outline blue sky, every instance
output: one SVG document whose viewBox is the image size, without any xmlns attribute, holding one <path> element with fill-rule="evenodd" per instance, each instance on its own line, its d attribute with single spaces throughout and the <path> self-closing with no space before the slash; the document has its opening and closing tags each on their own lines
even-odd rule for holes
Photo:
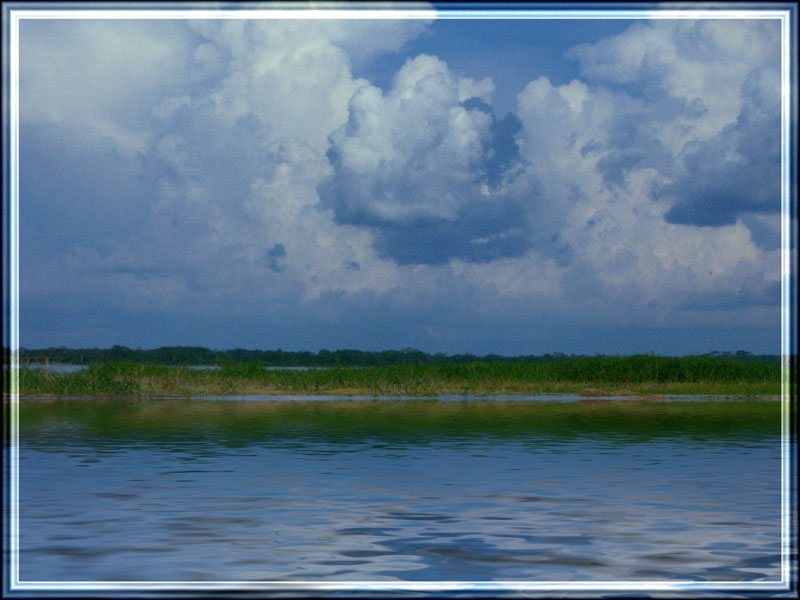
<svg viewBox="0 0 800 600">
<path fill-rule="evenodd" d="M 20 344 L 27 348 L 189 345 L 293 350 L 418 348 L 430 352 L 689 354 L 720 350 L 780 353 L 780 33 L 778 20 L 402 20 L 52 20 L 23 20 L 20 31 Z"/>
</svg>

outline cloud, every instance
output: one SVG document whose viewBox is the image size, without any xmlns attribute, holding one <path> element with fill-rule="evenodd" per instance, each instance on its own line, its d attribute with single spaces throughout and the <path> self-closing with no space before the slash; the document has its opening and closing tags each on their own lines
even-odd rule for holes
<svg viewBox="0 0 800 600">
<path fill-rule="evenodd" d="M 742 213 L 780 212 L 780 79 L 778 69 L 763 68 L 750 72 L 742 88 L 742 110 L 736 121 L 709 140 L 688 144 L 682 155 L 685 173 L 659 191 L 661 195 L 674 199 L 674 204 L 664 217 L 670 222 L 714 226 L 734 223 Z"/>
<path fill-rule="evenodd" d="M 497 119 L 490 105 L 478 98 L 473 96 L 464 101 L 462 105 L 468 109 L 478 109 L 492 117 L 490 135 L 484 145 L 485 157 L 484 164 L 488 187 L 495 190 L 501 183 L 503 175 L 519 161 L 519 146 L 516 141 L 515 136 L 523 128 L 520 121 L 514 114 L 509 113 L 501 120 Z"/>
<path fill-rule="evenodd" d="M 137 20 L 22 20 L 20 34 L 20 115 L 23 123 L 48 123 L 82 130 L 83 136 L 110 139 L 129 157 L 142 150 L 148 142 L 148 125 L 150 107 L 175 87 L 184 88 L 192 85 L 191 60 L 192 33 L 181 22 L 166 20 L 155 21 Z"/>
<path fill-rule="evenodd" d="M 328 134 L 342 125 L 347 119 L 347 103 L 355 91 L 368 82 L 352 77 L 349 58 L 330 36 L 344 38 L 343 28 L 335 22 L 328 24 L 301 20 L 260 20 L 206 20 L 190 22 L 193 30 L 203 37 L 204 43 L 196 50 L 196 60 L 204 64 L 222 61 L 224 65 L 223 78 L 209 96 L 220 112 L 224 112 L 230 121 L 252 113 L 271 128 L 275 136 L 302 139 L 319 151 L 325 151 Z M 369 26 L 361 25 L 358 34 L 369 39 Z M 400 26 L 401 30 L 411 35 L 414 31 Z"/>
<path fill-rule="evenodd" d="M 744 213 L 778 212 L 780 205 L 780 127 L 779 28 L 776 20 L 699 20 L 637 23 L 618 36 L 573 48 L 569 54 L 580 61 L 584 77 L 598 86 L 617 90 L 632 99 L 645 99 L 648 105 L 634 112 L 621 107 L 629 124 L 626 132 L 617 128 L 617 143 L 596 164 L 607 183 L 622 184 L 625 174 L 636 168 L 653 167 L 670 180 L 657 186 L 655 197 L 671 202 L 665 220 L 686 225 L 717 226 L 733 224 Z"/>
<path fill-rule="evenodd" d="M 99 312 L 113 305 L 144 310 L 165 310 L 193 303 L 202 295 L 204 311 L 258 312 L 266 304 L 297 303 L 303 294 L 316 295 L 344 272 L 361 282 L 371 279 L 371 269 L 353 270 L 349 265 L 375 263 L 364 235 L 334 225 L 330 214 L 317 209 L 316 185 L 330 169 L 323 154 L 312 146 L 346 120 L 347 102 L 356 82 L 349 73 L 347 55 L 318 32 L 302 30 L 303 22 L 242 23 L 229 27 L 221 21 L 188 24 L 139 21 L 129 26 L 124 23 L 62 21 L 56 26 L 31 27 L 23 37 L 24 70 L 22 143 L 25 232 L 38 231 L 24 239 L 25 296 L 40 294 L 44 304 L 92 304 Z M 137 51 L 155 41 L 153 56 L 139 62 Z M 52 55 L 63 68 L 51 68 L 45 58 Z M 149 68 L 160 60 L 167 73 Z M 358 27 L 361 35 L 369 35 L 368 25 Z M 382 23 L 380 29 L 387 35 L 392 26 Z M 405 32 L 418 29 L 397 23 Z M 296 92 L 281 94 L 281 85 Z"/>
<path fill-rule="evenodd" d="M 350 99 L 348 123 L 331 135 L 328 156 L 335 173 L 319 186 L 321 205 L 334 211 L 337 222 L 371 228 L 376 237 L 375 247 L 381 255 L 402 264 L 442 264 L 454 257 L 479 263 L 522 254 L 531 246 L 525 234 L 526 206 L 533 199 L 516 194 L 509 181 L 521 158 L 514 136 L 522 126 L 512 114 L 498 121 L 486 100 L 473 96 L 477 89 L 492 88 L 454 77 L 441 60 L 422 54 L 406 63 L 394 77 L 392 89 L 385 95 L 375 86 L 364 86 Z"/>
<path fill-rule="evenodd" d="M 739 310 L 759 306 L 777 307 L 780 303 L 780 293 L 781 287 L 780 282 L 775 281 L 767 283 L 754 275 L 742 285 L 739 289 L 728 292 L 699 293 L 697 292 L 691 293 L 676 307 L 680 310 L 709 311 L 713 312 Z"/>
<path fill-rule="evenodd" d="M 330 40 L 345 52 L 353 65 L 354 70 L 373 60 L 381 54 L 399 51 L 416 38 L 432 33 L 430 27 L 432 21 L 422 19 L 352 20 L 323 19 L 312 22 L 303 22 L 303 29 L 310 27 L 318 30 L 320 36 Z M 391 3 L 381 4 L 382 9 L 387 10 L 393 8 Z M 421 3 L 418 8 L 424 8 Z"/>
<path fill-rule="evenodd" d="M 529 83 L 518 98 L 518 113 L 524 127 L 519 137 L 521 151 L 543 191 L 535 219 L 540 238 L 557 233 L 570 252 L 561 281 L 562 296 L 587 299 L 586 314 L 616 310 L 610 305 L 625 306 L 618 319 L 646 309 L 654 319 L 677 322 L 673 307 L 694 305 L 698 294 L 708 302 L 743 307 L 776 306 L 775 285 L 779 278 L 779 258 L 775 253 L 775 226 L 752 218 L 740 221 L 742 214 L 756 216 L 777 209 L 779 197 L 774 192 L 779 180 L 776 170 L 776 107 L 780 97 L 774 69 L 779 59 L 772 28 L 753 22 L 725 24 L 661 23 L 636 24 L 618 36 L 590 45 L 579 46 L 569 54 L 582 62 L 584 78 L 556 87 L 544 76 Z M 727 195 L 724 201 L 704 205 L 695 187 L 705 186 L 718 191 L 730 181 L 739 196 Z M 752 38 L 753 54 L 744 52 L 732 34 L 747 34 Z M 726 166 L 722 156 L 745 156 L 735 174 L 735 161 Z M 696 48 L 720 46 L 718 53 L 705 54 Z M 581 313 L 580 302 L 573 299 L 572 310 Z M 716 224 L 711 232 L 695 225 Z M 691 38 L 693 48 L 682 47 Z"/>
<path fill-rule="evenodd" d="M 419 55 L 382 80 L 393 82 L 386 92 L 352 75 L 352 62 L 394 50 L 425 29 L 416 25 L 297 21 L 225 22 L 62 23 L 23 31 L 22 216 L 23 315 L 27 333 L 44 324 L 42 341 L 72 344 L 70 336 L 128 344 L 200 343 L 305 348 L 356 346 L 381 348 L 415 346 L 437 351 L 556 351 L 582 348 L 578 327 L 592 327 L 628 348 L 618 331 L 683 327 L 690 342 L 692 326 L 776 328 L 775 289 L 780 276 L 775 212 L 769 208 L 772 130 L 776 92 L 771 28 L 757 24 L 652 24 L 634 26 L 617 38 L 574 51 L 584 75 L 562 86 L 532 72 L 513 113 L 502 118 L 493 111 L 493 81 L 459 76 L 436 56 Z M 720 190 L 732 179 L 748 196 L 725 196 L 724 222 L 700 229 L 720 209 L 702 203 L 693 176 Z M 736 169 L 739 160 L 762 179 L 761 191 Z M 155 43 L 153 61 L 134 47 Z M 736 44 L 739 33 L 751 40 L 752 54 Z M 116 338 L 123 329 L 136 332 L 136 342 Z"/>
<path fill-rule="evenodd" d="M 278 261 L 286 257 L 286 251 L 283 244 L 275 244 L 271 249 L 267 251 L 266 256 L 268 266 L 272 271 L 280 273 L 286 269 L 286 267 Z"/>
</svg>

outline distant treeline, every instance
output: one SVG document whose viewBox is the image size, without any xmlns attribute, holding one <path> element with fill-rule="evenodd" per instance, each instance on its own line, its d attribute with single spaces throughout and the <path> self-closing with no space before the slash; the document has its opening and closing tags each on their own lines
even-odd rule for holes
<svg viewBox="0 0 800 600">
<path fill-rule="evenodd" d="M 486 363 L 544 363 L 572 359 L 587 358 L 581 355 L 567 355 L 560 353 L 515 356 L 459 354 L 450 355 L 441 353 L 431 354 L 415 349 L 375 351 L 345 350 L 311 352 L 307 351 L 259 350 L 236 349 L 228 350 L 212 350 L 204 347 L 174 346 L 143 350 L 116 345 L 108 349 L 71 349 L 62 347 L 35 349 L 21 348 L 19 353 L 21 365 L 53 363 L 83 365 L 124 361 L 143 364 L 164 365 L 225 365 L 255 363 L 265 366 L 285 367 L 300 366 L 308 367 L 357 366 L 387 366 L 421 364 L 462 364 L 480 361 Z M 755 355 L 745 351 L 732 352 L 713 352 L 704 356 L 718 359 L 745 362 L 780 363 L 780 357 L 776 355 Z"/>
</svg>

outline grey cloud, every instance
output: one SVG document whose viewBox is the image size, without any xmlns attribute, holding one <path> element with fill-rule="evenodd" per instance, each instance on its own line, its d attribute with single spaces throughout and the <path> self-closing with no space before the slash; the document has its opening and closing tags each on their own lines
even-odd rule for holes
<svg viewBox="0 0 800 600">
<path fill-rule="evenodd" d="M 624 118 L 612 124 L 610 141 L 597 165 L 607 185 L 623 186 L 628 172 L 650 166 L 672 181 L 653 190 L 656 197 L 670 200 L 672 205 L 666 215 L 667 222 L 690 225 L 715 226 L 734 224 L 743 214 L 779 211 L 780 127 L 780 81 L 778 69 L 779 31 L 775 24 L 754 20 L 730 21 L 700 21 L 636 23 L 621 35 L 571 49 L 568 55 L 580 61 L 583 74 L 588 80 L 620 91 L 634 102 L 618 111 Z M 739 93 L 742 105 L 738 118 L 715 136 L 687 143 L 677 157 L 666 151 L 652 133 L 653 122 L 672 123 L 678 134 L 710 120 L 719 119 L 730 104 L 726 96 Z M 585 153 L 602 149 L 586 146 Z"/>
<path fill-rule="evenodd" d="M 247 218 L 245 200 L 252 195 L 251 184 L 256 177 L 267 178 L 273 173 L 277 162 L 274 149 L 269 146 L 269 129 L 254 113 L 240 117 L 230 124 L 220 117 L 211 102 L 197 101 L 176 109 L 169 119 L 161 124 L 161 133 L 148 152 L 139 156 L 139 165 L 143 178 L 155 181 L 159 190 L 157 208 L 160 217 L 170 219 L 173 227 L 190 228 L 193 224 L 206 228 L 214 212 L 224 212 L 226 218 Z"/>
<path fill-rule="evenodd" d="M 522 124 L 518 117 L 512 113 L 508 113 L 503 119 L 498 120 L 489 104 L 476 97 L 465 100 L 462 104 L 466 109 L 478 109 L 490 115 L 492 120 L 489 139 L 484 141 L 485 160 L 484 165 L 487 181 L 490 188 L 498 187 L 503 177 L 520 159 L 519 147 L 514 136 L 522 130 Z"/>
<path fill-rule="evenodd" d="M 402 264 L 443 264 L 456 257 L 469 262 L 489 262 L 500 258 L 519 256 L 532 246 L 525 233 L 528 220 L 527 209 L 534 196 L 510 191 L 509 184 L 521 162 L 515 135 L 521 128 L 519 120 L 511 113 L 499 121 L 488 104 L 475 97 L 458 104 L 452 92 L 452 81 L 442 72 L 422 78 L 413 88 L 394 92 L 385 98 L 373 87 L 351 101 L 349 122 L 331 137 L 327 156 L 335 172 L 318 186 L 321 207 L 333 209 L 336 223 L 369 227 L 375 234 L 375 248 L 381 256 Z M 377 119 L 388 124 L 377 133 L 368 126 Z M 377 166 L 367 169 L 359 166 L 365 156 Z M 417 122 L 403 123 L 406 113 L 416 114 Z"/>
<path fill-rule="evenodd" d="M 279 261 L 286 257 L 286 251 L 284 245 L 279 243 L 274 245 L 271 249 L 267 251 L 266 256 L 268 267 L 271 270 L 278 273 L 285 271 L 286 267 Z"/>
<path fill-rule="evenodd" d="M 779 319 L 768 320 L 757 338 L 742 329 L 734 312 L 726 314 L 735 325 L 723 339 L 720 327 L 706 327 L 707 315 L 684 311 L 673 321 L 675 303 L 718 308 L 726 302 L 773 307 L 774 288 L 760 281 L 727 283 L 728 295 L 666 299 L 670 311 L 659 329 L 642 329 L 653 317 L 634 281 L 625 283 L 630 305 L 609 294 L 603 270 L 631 270 L 637 248 L 619 250 L 615 260 L 582 260 L 580 247 L 564 223 L 588 199 L 562 194 L 546 204 L 519 157 L 517 117 L 497 118 L 488 103 L 459 95 L 442 74 L 410 86 L 393 110 L 362 105 L 350 113 L 348 127 L 332 138 L 329 165 L 317 153 L 289 152 L 283 136 L 306 129 L 275 126 L 291 120 L 263 98 L 274 90 L 272 75 L 261 78 L 263 94 L 241 95 L 250 80 L 233 78 L 230 93 L 218 95 L 217 78 L 229 73 L 233 31 L 227 44 L 192 39 L 185 78 L 113 104 L 103 113 L 144 132 L 139 162 L 120 152 L 96 130 L 88 141 L 77 126 L 23 122 L 22 167 L 22 320 L 26 345 L 195 345 L 316 349 L 354 346 L 378 349 L 414 346 L 430 351 L 510 352 L 674 350 L 681 353 L 721 347 L 759 349 L 777 339 Z M 585 146 L 585 154 L 596 153 L 607 186 L 623 185 L 632 170 L 652 165 L 668 175 L 675 165 L 658 155 L 647 130 L 664 106 L 689 119 L 705 110 L 699 102 L 664 99 L 651 110 L 619 110 L 610 141 Z M 377 253 L 400 264 L 443 264 L 455 258 L 479 264 L 524 254 L 533 245 L 538 250 L 530 265 L 510 263 L 484 276 L 484 267 L 397 269 L 380 262 L 364 246 L 370 237 L 329 224 L 331 211 L 338 222 L 371 230 Z M 555 296 L 524 291 L 537 287 L 522 281 L 520 295 L 508 296 L 525 273 L 536 272 L 544 257 L 566 266 L 564 277 L 548 275 L 543 285 L 563 285 Z M 327 108 L 314 98 L 342 98 L 352 82 L 346 73 L 317 94 L 276 95 L 290 103 Z M 346 288 L 364 292 L 325 291 L 308 301 L 309 284 L 331 269 Z M 324 240 L 335 240 L 327 262 L 309 266 L 315 256 L 314 227 L 323 227 Z M 372 293 L 373 277 L 397 273 L 397 288 Z M 314 211 L 316 182 L 329 169 L 334 175 L 319 189 L 323 211 Z M 377 122 L 374 138 L 362 134 L 356 116 Z M 238 73 L 257 61 L 244 42 Z M 324 140 L 330 129 L 318 126 L 315 111 L 306 122 Z M 352 160 L 368 158 L 377 155 L 376 167 L 359 170 Z M 417 284 L 416 272 L 437 283 L 430 288 Z M 581 174 L 566 170 L 554 175 L 570 182 Z M 241 110 L 226 110 L 227 101 L 243 99 Z M 125 110 L 135 102 L 136 118 L 128 124 Z M 319 80 L 317 68 L 307 70 L 309 86 Z M 757 105 L 752 105 L 752 120 L 759 121 Z"/>
<path fill-rule="evenodd" d="M 597 162 L 597 168 L 602 174 L 605 183 L 620 186 L 624 186 L 624 179 L 627 174 L 636 167 L 640 165 L 644 159 L 648 156 L 646 152 L 639 148 L 631 148 L 612 152 L 607 154 Z"/>
<path fill-rule="evenodd" d="M 765 250 L 775 250 L 781 247 L 780 222 L 781 215 L 777 214 L 764 215 L 744 214 L 741 218 L 742 222 L 747 226 L 751 233 L 753 242 L 761 248 Z M 796 232 L 796 223 L 792 229 Z M 767 223 L 763 222 L 766 217 Z"/>
<path fill-rule="evenodd" d="M 181 106 L 159 122 L 160 131 L 147 151 L 132 159 L 119 154 L 111 143 L 101 139 L 83 137 L 66 126 L 54 127 L 26 124 L 23 129 L 22 160 L 22 268 L 26 270 L 24 298 L 27 303 L 46 288 L 47 297 L 54 305 L 92 303 L 98 312 L 117 305 L 165 306 L 171 303 L 184 304 L 186 298 L 201 295 L 208 310 L 210 303 L 230 303 L 232 297 L 263 298 L 295 293 L 296 283 L 286 281 L 279 290 L 272 284 L 266 292 L 258 286 L 268 286 L 270 273 L 286 270 L 279 247 L 265 238 L 264 225 L 253 212 L 253 180 L 273 176 L 277 165 L 287 160 L 284 145 L 270 141 L 266 127 L 254 116 L 246 116 L 228 124 L 208 103 L 198 101 Z M 57 265 L 58 277 L 48 276 L 42 265 Z M 258 261 L 272 245 L 272 253 L 267 262 Z M 80 253 L 82 246 L 92 250 Z"/>
<path fill-rule="evenodd" d="M 779 47 L 781 34 L 779 21 L 771 19 L 745 19 L 729 21 L 699 19 L 682 21 L 679 26 L 671 27 L 671 35 L 676 53 L 680 59 L 697 62 L 707 61 L 709 57 L 714 57 L 724 63 L 741 62 L 743 49 L 756 56 L 770 54 Z M 772 46 L 764 45 L 765 40 Z"/>
<path fill-rule="evenodd" d="M 375 249 L 381 257 L 390 259 L 399 264 L 443 264 L 455 257 L 470 262 L 487 262 L 506 257 L 520 256 L 532 246 L 526 231 L 527 217 L 525 203 L 510 197 L 484 201 L 477 193 L 469 195 L 472 202 L 460 209 L 454 219 L 419 218 L 412 220 L 399 220 L 383 219 L 372 213 L 355 210 L 348 202 L 348 197 L 337 187 L 334 179 L 321 185 L 319 191 L 323 204 L 334 209 L 337 223 L 368 226 L 376 233 Z M 393 192 L 406 186 L 397 185 Z"/>
<path fill-rule="evenodd" d="M 80 131 L 67 126 L 60 127 L 22 123 L 20 135 L 20 221 L 21 267 L 28 270 L 38 263 L 47 264 L 61 261 L 65 253 L 74 247 L 90 243 L 102 253 L 106 253 L 118 245 L 139 234 L 148 218 L 148 204 L 143 199 L 151 198 L 156 192 L 149 182 L 141 180 L 136 161 L 121 154 L 110 141 L 86 139 Z"/>
<path fill-rule="evenodd" d="M 683 156 L 685 175 L 657 191 L 660 196 L 674 199 L 674 204 L 666 215 L 667 222 L 708 226 L 717 226 L 735 223 L 742 213 L 767 213 L 780 211 L 780 106 L 779 79 L 777 69 L 756 69 L 748 75 L 742 90 L 742 110 L 736 122 L 728 126 L 710 140 L 691 144 Z"/>
<path fill-rule="evenodd" d="M 769 306 L 776 307 L 780 306 L 780 299 L 781 285 L 778 281 L 765 283 L 752 277 L 737 290 L 732 292 L 693 293 L 675 307 L 679 310 L 704 311 L 728 311 L 745 309 L 756 306 Z"/>
<path fill-rule="evenodd" d="M 589 153 L 600 151 L 604 148 L 603 144 L 594 139 L 593 139 L 588 142 L 582 146 L 580 150 L 581 156 L 585 158 Z"/>
<path fill-rule="evenodd" d="M 28 121 L 48 121 L 90 128 L 111 120 L 129 132 L 137 132 L 148 125 L 151 107 L 172 90 L 189 85 L 198 73 L 192 68 L 191 49 L 196 37 L 183 20 L 112 19 L 29 19 L 21 22 L 20 86 L 21 119 Z"/>
<path fill-rule="evenodd" d="M 626 110 L 621 110 L 612 124 L 607 145 L 589 142 L 581 149 L 582 157 L 592 152 L 602 152 L 603 154 L 596 166 L 607 186 L 626 187 L 626 177 L 633 171 L 652 167 L 664 176 L 673 176 L 675 169 L 675 157 L 654 134 L 651 127 L 654 121 L 668 122 L 700 120 L 708 110 L 700 99 L 689 100 L 666 95 L 665 91 L 661 90 L 656 99 L 641 104 L 632 100 Z"/>
<path fill-rule="evenodd" d="M 399 264 L 442 264 L 455 257 L 472 262 L 489 262 L 506 257 L 515 257 L 524 254 L 532 244 L 525 227 L 519 226 L 525 223 L 525 208 L 517 203 L 510 201 L 501 204 L 477 203 L 463 209 L 455 220 L 441 220 L 391 224 L 381 228 L 375 248 L 381 256 L 392 259 Z"/>
<path fill-rule="evenodd" d="M 266 254 L 271 258 L 282 258 L 286 256 L 286 252 L 285 247 L 281 244 L 275 244 Z"/>
<path fill-rule="evenodd" d="M 102 274 L 105 273 L 119 275 L 127 275 L 135 277 L 139 279 L 147 279 L 160 276 L 161 274 L 159 270 L 155 268 L 144 266 L 140 267 L 134 266 L 122 266 L 116 267 L 106 266 L 98 269 L 97 272 Z"/>
</svg>

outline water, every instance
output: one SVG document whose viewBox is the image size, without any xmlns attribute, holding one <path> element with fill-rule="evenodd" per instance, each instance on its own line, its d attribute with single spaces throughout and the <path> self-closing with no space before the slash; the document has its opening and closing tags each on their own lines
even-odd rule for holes
<svg viewBox="0 0 800 600">
<path fill-rule="evenodd" d="M 262 368 L 268 371 L 298 371 L 321 370 L 331 368 L 326 366 L 263 366 Z M 221 367 L 217 365 L 191 365 L 186 367 L 191 370 L 219 370 Z"/>
<path fill-rule="evenodd" d="M 43 364 L 34 363 L 24 366 L 31 369 L 45 369 L 54 373 L 71 373 L 88 369 L 88 365 L 78 365 L 54 363 Z M 330 367 L 287 366 L 268 366 L 263 368 L 266 370 L 277 370 L 300 371 L 326 369 Z M 192 370 L 219 370 L 221 366 L 215 365 L 191 365 L 184 367 Z M 178 369 L 183 367 L 174 367 Z"/>
<path fill-rule="evenodd" d="M 71 373 L 88 369 L 88 366 L 84 365 L 78 365 L 54 363 L 44 365 L 33 363 L 35 364 L 24 365 L 25 368 L 34 369 L 44 369 L 54 373 Z"/>
<path fill-rule="evenodd" d="M 672 414 L 603 413 L 582 417 L 562 403 L 543 408 L 514 402 L 298 403 L 179 401 L 72 401 L 22 404 L 20 420 L 20 567 L 22 579 L 72 581 L 309 581 L 653 581 L 658 580 L 759 581 L 780 579 L 780 451 L 777 418 L 707 414 L 687 404 Z"/>
</svg>

